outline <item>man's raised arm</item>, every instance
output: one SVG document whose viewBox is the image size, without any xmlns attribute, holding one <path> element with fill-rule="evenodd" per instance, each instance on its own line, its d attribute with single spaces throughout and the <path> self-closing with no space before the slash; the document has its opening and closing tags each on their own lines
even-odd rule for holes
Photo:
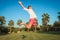
<svg viewBox="0 0 60 40">
<path fill-rule="evenodd" d="M 20 0 L 19 2 L 18 0 L 18 3 L 23 7 L 21 8 L 25 8 Z"/>
<path fill-rule="evenodd" d="M 24 7 L 21 1 L 18 1 L 18 2 L 22 7 L 23 9 L 27 11 L 28 9 Z"/>
</svg>

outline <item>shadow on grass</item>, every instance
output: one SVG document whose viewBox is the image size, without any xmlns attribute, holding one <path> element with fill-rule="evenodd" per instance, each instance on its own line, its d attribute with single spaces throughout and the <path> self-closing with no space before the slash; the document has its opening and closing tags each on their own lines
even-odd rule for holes
<svg viewBox="0 0 60 40">
<path fill-rule="evenodd" d="M 60 35 L 60 31 L 49 31 L 47 32 L 37 32 L 40 33 L 47 34 L 51 34 Z"/>
<path fill-rule="evenodd" d="M 7 35 L 9 33 L 0 33 L 0 36 Z"/>
</svg>

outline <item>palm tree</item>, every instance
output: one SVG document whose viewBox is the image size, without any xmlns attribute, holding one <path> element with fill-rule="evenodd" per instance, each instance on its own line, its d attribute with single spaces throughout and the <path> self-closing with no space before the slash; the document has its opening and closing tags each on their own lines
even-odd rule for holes
<svg viewBox="0 0 60 40">
<path fill-rule="evenodd" d="M 3 26 L 4 25 L 6 21 L 4 16 L 0 16 L 0 26 Z"/>
<path fill-rule="evenodd" d="M 1 30 L 4 30 L 4 27 L 5 25 L 4 24 L 5 24 L 6 21 L 4 16 L 0 16 L 0 35 L 2 32 Z M 3 25 L 4 25 L 4 26 Z"/>
<path fill-rule="evenodd" d="M 20 18 L 17 22 L 17 25 L 21 26 L 22 20 Z"/>
<path fill-rule="evenodd" d="M 49 17 L 50 18 L 48 14 L 49 13 L 44 13 L 42 16 L 42 23 L 45 27 L 49 21 Z"/>
<path fill-rule="evenodd" d="M 49 27 L 48 29 L 47 24 L 49 22 L 49 18 L 50 18 L 48 13 L 44 13 L 42 16 L 42 25 L 43 27 L 41 28 L 45 29 L 45 26 L 48 32 Z"/>
<path fill-rule="evenodd" d="M 10 20 L 8 24 L 10 28 L 10 34 L 12 32 L 12 28 L 14 25 L 14 21 L 12 20 Z"/>
<path fill-rule="evenodd" d="M 21 25 L 22 21 L 20 18 L 17 22 L 17 25 L 21 26 L 22 24 Z M 20 31 L 20 27 L 18 30 Z"/>
</svg>

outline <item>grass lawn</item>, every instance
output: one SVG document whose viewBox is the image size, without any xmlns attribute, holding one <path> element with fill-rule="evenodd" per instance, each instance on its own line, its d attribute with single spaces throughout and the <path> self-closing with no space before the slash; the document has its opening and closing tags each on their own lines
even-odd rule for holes
<svg viewBox="0 0 60 40">
<path fill-rule="evenodd" d="M 26 32 L 24 31 L 19 33 L 15 33 L 4 35 L 0 35 L 0 40 L 56 40 L 60 40 L 60 34 L 56 34 L 48 33 L 42 33 L 34 32 L 30 31 L 32 32 Z M 23 38 L 22 34 L 23 35 L 25 36 L 24 39 Z"/>
</svg>

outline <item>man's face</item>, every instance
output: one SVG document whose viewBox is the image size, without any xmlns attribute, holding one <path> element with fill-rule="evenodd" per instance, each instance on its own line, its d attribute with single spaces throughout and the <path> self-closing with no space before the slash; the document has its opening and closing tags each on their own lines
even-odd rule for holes
<svg viewBox="0 0 60 40">
<path fill-rule="evenodd" d="M 32 7 L 29 7 L 29 9 L 32 9 Z"/>
<path fill-rule="evenodd" d="M 30 7 L 29 5 L 28 9 L 32 9 L 31 5 Z"/>
</svg>

